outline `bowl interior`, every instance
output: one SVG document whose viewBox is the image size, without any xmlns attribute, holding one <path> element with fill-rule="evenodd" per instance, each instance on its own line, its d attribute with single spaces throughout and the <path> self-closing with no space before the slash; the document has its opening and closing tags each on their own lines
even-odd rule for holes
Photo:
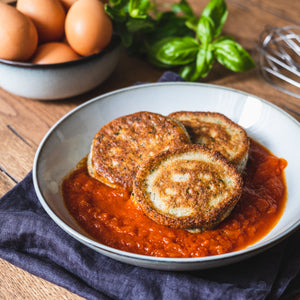
<svg viewBox="0 0 300 300">
<path fill-rule="evenodd" d="M 300 188 L 298 182 L 298 171 L 300 167 L 299 153 L 300 139 L 295 138 L 300 134 L 300 127 L 297 121 L 277 107 L 263 100 L 249 94 L 218 86 L 193 83 L 177 83 L 162 83 L 141 85 L 112 92 L 94 99 L 78 107 L 69 113 L 54 125 L 42 141 L 36 153 L 33 170 L 34 182 L 37 194 L 43 206 L 56 223 L 71 235 L 85 244 L 102 253 L 127 262 L 149 267 L 148 263 L 155 264 L 155 268 L 168 268 L 172 269 L 172 265 L 179 264 L 181 269 L 191 268 L 191 264 L 196 268 L 208 267 L 210 262 L 214 266 L 221 264 L 221 260 L 229 262 L 238 260 L 256 251 L 260 251 L 285 237 L 299 226 L 300 214 Z M 111 248 L 96 242 L 77 225 L 64 206 L 60 188 L 63 179 L 89 151 L 92 140 L 95 134 L 104 124 L 117 117 L 139 111 L 150 111 L 165 114 L 180 110 L 221 112 L 245 128 L 249 136 L 253 138 L 273 152 L 277 156 L 287 159 L 286 178 L 288 193 L 288 199 L 284 213 L 279 222 L 270 233 L 257 243 L 243 250 L 227 254 L 203 258 L 181 259 L 154 258 L 128 253 Z"/>
</svg>

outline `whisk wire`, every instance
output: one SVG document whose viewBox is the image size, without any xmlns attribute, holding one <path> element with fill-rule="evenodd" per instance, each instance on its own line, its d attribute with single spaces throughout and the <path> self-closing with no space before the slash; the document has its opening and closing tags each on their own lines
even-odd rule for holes
<svg viewBox="0 0 300 300">
<path fill-rule="evenodd" d="M 263 78 L 270 84 L 278 89 L 294 96 L 300 99 L 300 90 L 294 91 L 296 88 L 300 89 L 300 66 L 299 62 L 300 52 L 300 34 L 296 34 L 296 30 L 300 32 L 300 27 L 296 26 L 289 26 L 281 28 L 276 28 L 268 26 L 262 33 L 260 38 L 259 55 L 259 62 L 258 67 Z M 287 87 L 286 82 L 291 86 Z"/>
</svg>

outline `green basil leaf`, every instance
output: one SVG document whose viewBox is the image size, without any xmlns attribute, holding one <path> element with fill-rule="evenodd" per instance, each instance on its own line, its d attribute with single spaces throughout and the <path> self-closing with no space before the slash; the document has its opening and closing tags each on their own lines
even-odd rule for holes
<svg viewBox="0 0 300 300">
<path fill-rule="evenodd" d="M 211 69 L 214 61 L 214 57 L 213 53 L 211 49 L 208 49 L 200 48 L 197 54 L 196 60 L 192 63 L 185 66 L 181 69 L 179 74 L 186 80 L 189 81 L 195 81 L 199 79 L 199 78 L 203 78 L 207 76 Z"/>
<path fill-rule="evenodd" d="M 240 45 L 236 42 L 231 39 L 224 39 L 215 43 L 214 44 L 214 52 L 215 56 L 219 63 L 220 63 L 229 69 L 236 72 L 240 72 L 249 70 L 255 67 L 255 64 L 249 53 Z"/>
<path fill-rule="evenodd" d="M 222 30 L 224 24 L 227 18 L 228 12 L 226 4 L 224 0 L 211 0 L 208 4 L 204 9 L 201 15 L 211 19 L 214 25 L 214 33 L 213 38 L 219 36 Z"/>
<path fill-rule="evenodd" d="M 110 0 L 104 5 L 108 5 L 115 8 L 118 8 L 119 10 L 126 7 L 127 9 L 128 7 L 128 0 Z M 127 10 L 128 12 L 128 9 Z"/>
<path fill-rule="evenodd" d="M 199 39 L 205 48 L 209 43 L 211 43 L 212 42 L 214 34 L 214 24 L 210 18 L 202 15 L 199 19 L 196 30 L 197 35 Z"/>
<path fill-rule="evenodd" d="M 195 19 L 189 19 L 185 21 L 185 26 L 191 30 L 195 32 L 197 31 L 197 20 Z"/>
<path fill-rule="evenodd" d="M 211 69 L 214 61 L 214 57 L 213 53 L 211 49 L 205 49 L 201 48 L 198 52 L 196 61 L 197 77 L 198 78 L 192 78 L 193 81 L 197 80 L 199 77 L 203 78 L 207 76 Z"/>
<path fill-rule="evenodd" d="M 109 0 L 108 3 L 113 5 L 114 6 L 119 6 L 123 4 L 123 3 L 129 1 L 127 0 Z"/>
<path fill-rule="evenodd" d="M 155 25 L 155 29 L 145 37 L 149 43 L 149 44 L 153 44 L 157 42 L 159 40 L 161 40 L 168 37 L 177 37 L 190 36 L 194 36 L 194 34 L 192 30 L 191 30 L 185 26 L 185 19 L 177 17 L 174 12 L 164 12 L 164 13 L 160 15 Z"/>
<path fill-rule="evenodd" d="M 176 3 L 172 5 L 172 9 L 176 14 L 181 13 L 183 13 L 184 16 L 191 18 L 195 18 L 195 14 L 194 14 L 193 10 L 186 0 L 182 0 L 178 3 Z"/>
<path fill-rule="evenodd" d="M 149 50 L 149 56 L 152 62 L 156 61 L 161 64 L 172 66 L 178 66 L 188 64 L 195 60 L 199 47 L 198 42 L 194 38 L 190 37 L 185 37 L 181 38 L 178 37 L 166 38 L 155 43 Z"/>
<path fill-rule="evenodd" d="M 147 14 L 150 7 L 150 1 L 148 0 L 129 0 L 129 8 L 128 8 L 130 16 L 133 18 L 139 18 L 143 19 L 147 18 Z"/>
<path fill-rule="evenodd" d="M 231 40 L 234 41 L 234 38 L 231 36 L 227 35 L 223 35 L 214 40 L 214 44 L 220 43 L 221 42 L 225 40 L 227 41 Z"/>
<path fill-rule="evenodd" d="M 119 23 L 121 22 L 125 22 L 127 19 L 127 13 L 126 8 L 118 9 L 120 8 L 113 7 L 106 4 L 105 6 L 105 10 L 108 15 L 109 15 L 113 22 L 114 21 Z"/>
<path fill-rule="evenodd" d="M 194 62 L 192 63 L 191 63 L 182 67 L 179 73 L 180 76 L 187 81 L 191 81 L 191 79 L 194 75 L 194 74 L 196 71 L 196 67 Z"/>
<path fill-rule="evenodd" d="M 125 23 L 116 23 L 115 26 L 116 30 L 120 36 L 123 44 L 125 48 L 127 48 L 131 46 L 133 41 L 133 34 L 128 31 Z"/>
<path fill-rule="evenodd" d="M 153 20 L 151 18 L 141 19 L 130 18 L 126 23 L 126 24 L 128 31 L 133 33 L 136 32 L 145 32 L 153 30 L 155 28 L 155 24 Z"/>
</svg>

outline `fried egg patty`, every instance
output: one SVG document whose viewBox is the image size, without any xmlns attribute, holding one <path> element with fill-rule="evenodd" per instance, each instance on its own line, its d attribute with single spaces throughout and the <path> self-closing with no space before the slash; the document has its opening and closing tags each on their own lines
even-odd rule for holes
<svg viewBox="0 0 300 300">
<path fill-rule="evenodd" d="M 176 149 L 167 150 L 152 157 L 138 170 L 134 183 L 132 196 L 132 200 L 141 207 L 144 213 L 151 219 L 160 224 L 174 228 L 187 229 L 197 229 L 204 230 L 212 228 L 218 224 L 228 216 L 240 198 L 242 191 L 242 180 L 241 176 L 233 165 L 227 162 L 225 158 L 218 153 L 211 150 L 204 146 L 195 144 L 193 145 L 186 145 Z"/>
<path fill-rule="evenodd" d="M 177 121 L 166 116 L 155 113 L 143 111 L 117 118 L 102 127 L 94 137 L 88 159 L 88 170 L 90 175 L 104 183 L 113 187 L 124 187 L 130 191 L 132 190 L 133 180 L 140 165 L 150 157 L 162 151 L 182 146 L 190 143 L 190 138 L 186 131 L 184 126 Z"/>
<path fill-rule="evenodd" d="M 169 114 L 169 116 L 181 122 L 186 128 L 190 136 L 192 143 L 204 145 L 213 150 L 219 152 L 238 169 L 241 173 L 245 168 L 248 159 L 249 145 L 249 140 L 246 131 L 240 126 L 222 114 L 214 112 L 202 112 L 180 111 Z"/>
</svg>

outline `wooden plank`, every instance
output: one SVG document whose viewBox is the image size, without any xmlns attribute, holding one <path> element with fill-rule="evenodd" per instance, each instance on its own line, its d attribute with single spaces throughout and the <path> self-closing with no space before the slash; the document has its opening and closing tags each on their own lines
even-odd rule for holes
<svg viewBox="0 0 300 300">
<path fill-rule="evenodd" d="M 8 92 L 1 90 L 0 105 L 1 121 L 15 129 L 22 138 L 28 142 L 33 147 L 37 146 L 44 135 L 55 122 L 68 111 L 76 105 L 70 103 L 66 105 L 58 105 L 53 102 L 49 103 L 45 102 L 28 99 L 9 94 Z"/>
<path fill-rule="evenodd" d="M 243 2 L 249 6 L 249 2 L 252 5 L 257 7 L 260 11 L 270 13 L 275 16 L 279 18 L 295 24 L 300 25 L 300 1 L 298 0 L 243 0 L 241 1 L 237 0 L 228 0 L 226 1 Z"/>
<path fill-rule="evenodd" d="M 0 169 L 0 198 L 15 186 L 16 182 L 3 170 Z"/>
<path fill-rule="evenodd" d="M 15 132 L 14 133 L 14 128 L 10 128 L 8 124 L 4 123 L 2 119 L 0 119 L 0 138 L 1 142 L 0 153 L 0 163 L 1 169 L 16 181 L 21 181 L 32 167 L 33 157 L 34 159 L 35 150 L 31 143 L 23 139 Z"/>
<path fill-rule="evenodd" d="M 85 299 L 73 293 L 72 293 L 65 289 L 33 275 L 13 265 L 2 259 L 0 259 L 0 299 L 4 300 L 8 300 L 15 299 L 13 300 L 34 299 L 49 299 L 47 300 L 65 299 L 80 300 Z"/>
</svg>

